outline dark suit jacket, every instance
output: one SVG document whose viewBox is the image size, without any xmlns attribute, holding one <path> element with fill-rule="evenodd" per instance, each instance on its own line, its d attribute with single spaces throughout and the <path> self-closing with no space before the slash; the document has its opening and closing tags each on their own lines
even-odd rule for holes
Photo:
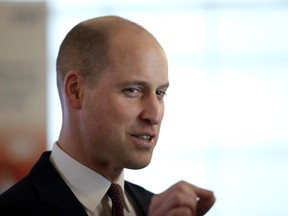
<svg viewBox="0 0 288 216">
<path fill-rule="evenodd" d="M 57 216 L 88 216 L 81 204 L 70 189 L 63 180 L 52 164 L 50 163 L 49 158 L 51 152 L 45 152 L 31 170 L 27 176 L 2 194 L 0 196 L 0 215 L 19 216 L 17 215 L 38 216 L 46 216 L 50 215 Z M 141 216 L 147 215 L 149 205 L 153 194 L 150 192 L 136 185 L 126 181 L 125 184 L 125 188 L 129 194 L 133 197 L 138 207 Z"/>
</svg>

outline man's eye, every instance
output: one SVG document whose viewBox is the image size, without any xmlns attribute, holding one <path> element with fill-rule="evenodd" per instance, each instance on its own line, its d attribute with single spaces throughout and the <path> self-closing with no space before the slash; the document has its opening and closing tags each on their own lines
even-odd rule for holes
<svg viewBox="0 0 288 216">
<path fill-rule="evenodd" d="M 136 97 L 140 95 L 141 95 L 141 90 L 136 88 L 127 88 L 122 91 L 128 96 L 131 97 Z"/>
<path fill-rule="evenodd" d="M 138 91 L 138 89 L 134 88 L 127 88 L 126 91 L 129 92 L 133 93 Z"/>
<path fill-rule="evenodd" d="M 161 90 L 157 90 L 156 93 L 159 98 L 164 98 L 165 94 L 166 96 L 166 91 Z"/>
<path fill-rule="evenodd" d="M 128 88 L 123 90 L 126 92 L 129 93 L 136 93 L 140 92 L 140 90 L 136 88 Z"/>
</svg>

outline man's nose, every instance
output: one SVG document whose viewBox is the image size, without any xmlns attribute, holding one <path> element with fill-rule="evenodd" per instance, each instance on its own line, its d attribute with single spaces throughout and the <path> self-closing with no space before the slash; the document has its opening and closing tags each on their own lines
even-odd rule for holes
<svg viewBox="0 0 288 216">
<path fill-rule="evenodd" d="M 141 119 L 151 125 L 157 125 L 161 123 L 163 117 L 164 111 L 164 102 L 159 100 L 156 94 L 155 94 L 147 96 L 143 99 L 142 104 L 143 105 L 141 115 L 140 114 Z"/>
</svg>

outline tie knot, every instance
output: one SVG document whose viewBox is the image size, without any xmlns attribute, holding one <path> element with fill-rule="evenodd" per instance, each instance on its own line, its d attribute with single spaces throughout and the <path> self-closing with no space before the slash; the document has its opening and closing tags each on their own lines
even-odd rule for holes
<svg viewBox="0 0 288 216">
<path fill-rule="evenodd" d="M 115 183 L 112 183 L 108 191 L 108 194 L 112 201 L 112 215 L 119 216 L 124 215 L 123 212 L 123 200 L 122 189 L 120 185 Z"/>
<path fill-rule="evenodd" d="M 112 200 L 115 196 L 116 199 L 118 197 L 122 199 L 121 196 L 122 198 L 122 189 L 120 185 L 115 183 L 112 183 L 108 191 L 108 194 Z"/>
</svg>

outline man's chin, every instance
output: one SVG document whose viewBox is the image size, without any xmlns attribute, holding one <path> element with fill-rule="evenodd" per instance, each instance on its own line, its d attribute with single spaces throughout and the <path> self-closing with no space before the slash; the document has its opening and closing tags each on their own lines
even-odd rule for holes
<svg viewBox="0 0 288 216">
<path fill-rule="evenodd" d="M 145 159 L 140 160 L 138 159 L 136 163 L 134 160 L 134 163 L 131 163 L 127 166 L 125 167 L 128 169 L 136 170 L 145 168 L 146 167 L 150 164 L 151 160 L 151 156 L 149 159 L 143 160 Z"/>
</svg>

